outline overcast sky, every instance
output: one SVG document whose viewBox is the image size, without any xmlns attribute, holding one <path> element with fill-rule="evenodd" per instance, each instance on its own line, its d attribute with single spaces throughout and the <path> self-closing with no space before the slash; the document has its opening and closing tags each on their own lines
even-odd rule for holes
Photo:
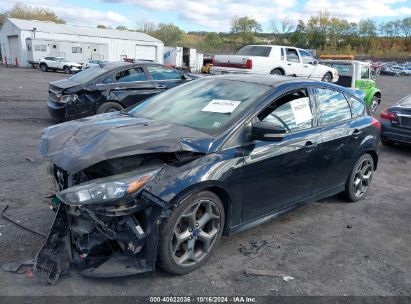
<svg viewBox="0 0 411 304">
<path fill-rule="evenodd" d="M 294 0 L 176 0 L 49 0 L 36 0 L 26 1 L 17 1 L 25 4 L 46 7 L 56 12 L 59 17 L 64 19 L 67 23 L 74 24 L 95 26 L 99 24 L 109 25 L 115 27 L 121 24 L 132 28 L 136 27 L 137 23 L 143 20 L 166 23 L 174 23 L 184 30 L 229 31 L 231 20 L 236 17 L 248 16 L 254 18 L 262 24 L 265 31 L 270 31 L 271 20 L 281 20 L 286 18 L 294 22 L 300 19 L 307 20 L 309 16 L 317 14 L 320 10 L 326 10 L 332 15 L 343 17 L 351 21 L 357 21 L 362 18 L 369 17 L 379 21 L 389 20 L 411 16 L 411 0 L 310 0 L 306 1 Z M 0 8 L 7 9 L 14 5 L 14 0 L 0 0 Z"/>
</svg>

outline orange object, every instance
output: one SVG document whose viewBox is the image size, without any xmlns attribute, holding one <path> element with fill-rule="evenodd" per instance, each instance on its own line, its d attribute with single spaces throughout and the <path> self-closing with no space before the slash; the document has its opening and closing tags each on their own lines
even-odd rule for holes
<svg viewBox="0 0 411 304">
<path fill-rule="evenodd" d="M 128 184 L 127 192 L 130 193 L 134 192 L 141 188 L 150 178 L 150 176 L 145 176 L 140 179 L 140 180 L 132 182 Z"/>
<path fill-rule="evenodd" d="M 321 56 L 320 54 L 320 59 L 332 59 L 349 60 L 354 60 L 354 55 L 332 55 L 322 54 Z"/>
<path fill-rule="evenodd" d="M 32 268 L 28 268 L 25 273 L 26 275 L 26 277 L 31 278 L 35 277 L 34 276 L 34 274 Z"/>
</svg>

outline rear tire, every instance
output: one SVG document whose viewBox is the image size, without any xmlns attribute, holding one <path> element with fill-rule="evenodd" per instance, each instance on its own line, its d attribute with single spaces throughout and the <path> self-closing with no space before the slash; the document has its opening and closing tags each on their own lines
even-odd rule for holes
<svg viewBox="0 0 411 304">
<path fill-rule="evenodd" d="M 270 74 L 273 75 L 284 75 L 282 71 L 279 69 L 275 69 L 271 71 Z"/>
<path fill-rule="evenodd" d="M 100 105 L 96 111 L 96 114 L 99 114 L 113 112 L 120 111 L 124 109 L 124 107 L 118 103 L 114 102 L 106 102 L 101 105 Z"/>
<path fill-rule="evenodd" d="M 368 192 L 370 186 L 372 181 L 372 178 L 375 166 L 374 165 L 374 161 L 371 155 L 367 153 L 361 156 L 354 165 L 354 166 L 347 181 L 345 190 L 342 194 L 345 199 L 350 202 L 355 202 L 365 197 Z"/>
<path fill-rule="evenodd" d="M 39 65 L 39 67 L 42 72 L 46 72 L 48 69 L 48 68 L 47 64 L 43 63 Z"/>
<path fill-rule="evenodd" d="M 374 95 L 371 101 L 370 110 L 370 112 L 373 116 L 377 110 L 379 103 L 379 97 L 376 95 Z"/>
<path fill-rule="evenodd" d="M 214 251 L 223 231 L 225 217 L 224 208 L 220 199 L 213 192 L 207 191 L 202 191 L 197 193 L 193 193 L 182 199 L 174 210 L 170 217 L 164 220 L 160 227 L 158 247 L 158 262 L 161 268 L 170 273 L 176 275 L 181 275 L 192 271 L 200 267 L 204 264 Z"/>
<path fill-rule="evenodd" d="M 70 74 L 71 72 L 71 71 L 70 67 L 66 66 L 63 68 L 65 74 Z"/>
</svg>

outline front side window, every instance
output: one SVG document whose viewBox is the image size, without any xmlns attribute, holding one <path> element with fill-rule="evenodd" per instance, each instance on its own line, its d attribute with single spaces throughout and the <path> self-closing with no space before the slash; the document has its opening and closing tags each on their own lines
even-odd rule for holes
<svg viewBox="0 0 411 304">
<path fill-rule="evenodd" d="M 311 103 L 306 90 L 299 90 L 287 94 L 281 97 L 259 114 L 258 118 L 262 121 L 271 123 L 284 128 L 289 132 L 292 132 L 307 129 L 313 127 L 313 111 Z"/>
<path fill-rule="evenodd" d="M 349 95 L 346 95 L 347 98 L 351 106 L 352 117 L 354 118 L 360 116 L 364 113 L 365 109 L 365 107 L 364 103 L 357 99 Z"/>
<path fill-rule="evenodd" d="M 251 105 L 264 94 L 273 88 L 266 85 L 215 78 L 203 79 L 195 80 L 171 89 L 150 98 L 140 105 L 131 110 L 129 114 L 134 116 L 163 121 L 186 126 L 212 134 L 236 120 L 240 113 Z"/>
<path fill-rule="evenodd" d="M 351 112 L 350 107 L 345 97 L 342 93 L 329 89 L 320 88 L 316 88 L 315 91 L 319 103 L 320 115 L 321 120 L 323 124 L 327 124 L 332 123 L 343 121 L 351 118 Z"/>
<path fill-rule="evenodd" d="M 148 66 L 147 69 L 149 72 L 153 80 L 174 80 L 181 79 L 181 73 L 173 69 L 167 68 L 165 68 L 161 66 Z"/>
<path fill-rule="evenodd" d="M 312 64 L 314 63 L 314 59 L 312 55 L 308 52 L 304 50 L 299 50 L 303 63 L 308 64 Z"/>
<path fill-rule="evenodd" d="M 135 68 L 128 69 L 124 71 L 119 72 L 116 74 L 116 78 L 117 82 L 128 82 L 143 81 L 147 80 L 147 78 L 143 68 L 139 67 L 135 67 Z"/>
<path fill-rule="evenodd" d="M 367 67 L 363 66 L 362 68 L 361 66 L 361 79 L 367 79 L 371 78 L 369 76 L 370 73 L 369 72 L 369 67 Z"/>
<path fill-rule="evenodd" d="M 292 49 L 288 48 L 286 50 L 287 61 L 292 62 L 300 62 L 298 53 L 296 49 Z"/>
</svg>

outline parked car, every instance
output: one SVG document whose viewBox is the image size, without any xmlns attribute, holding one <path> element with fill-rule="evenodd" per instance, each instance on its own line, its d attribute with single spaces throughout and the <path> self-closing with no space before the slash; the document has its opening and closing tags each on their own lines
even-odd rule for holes
<svg viewBox="0 0 411 304">
<path fill-rule="evenodd" d="M 348 201 L 358 201 L 367 194 L 378 162 L 380 122 L 368 114 L 363 101 L 351 90 L 336 85 L 294 78 L 257 75 L 225 75 L 204 77 L 187 83 L 150 98 L 130 111 L 103 114 L 50 127 L 43 132 L 40 149 L 43 156 L 50 162 L 57 193 L 52 200 L 54 208 L 59 208 L 48 238 L 36 257 L 35 271 L 49 279 L 50 269 L 54 270 L 52 280 L 57 280 L 60 270 L 65 274 L 69 266 L 68 261 L 83 268 L 82 274 L 95 277 L 129 275 L 153 270 L 156 262 L 164 269 L 173 274 L 184 274 L 202 266 L 213 252 L 222 234 L 232 234 L 260 224 L 306 203 L 342 192 Z"/>
<path fill-rule="evenodd" d="M 305 50 L 291 47 L 272 45 L 250 45 L 242 48 L 234 55 L 215 55 L 210 72 L 212 74 L 241 73 L 269 74 L 280 75 L 285 75 L 301 77 L 328 82 L 334 82 L 338 81 L 338 72 L 333 68 L 319 64 L 309 52 Z"/>
<path fill-rule="evenodd" d="M 52 82 L 49 85 L 48 109 L 51 117 L 57 121 L 61 121 L 84 117 L 114 111 L 120 111 L 124 109 L 137 104 L 149 97 L 181 84 L 193 78 L 174 69 L 167 68 L 159 64 L 148 62 L 138 62 L 134 63 L 118 62 L 90 68 L 80 72 L 66 79 Z"/>
<path fill-rule="evenodd" d="M 53 70 L 54 71 L 59 70 L 63 71 L 67 74 L 80 71 L 82 69 L 82 65 L 78 63 L 72 62 L 68 60 L 63 57 L 57 57 L 47 56 L 49 57 L 44 57 L 39 60 L 39 67 L 41 71 L 45 72 L 49 70 Z"/>
<path fill-rule="evenodd" d="M 84 70 L 91 67 L 99 66 L 104 65 L 108 63 L 108 61 L 102 60 L 89 60 L 89 61 L 82 63 L 82 69 Z"/>
<path fill-rule="evenodd" d="M 355 90 L 359 90 L 363 92 L 366 104 L 372 114 L 376 112 L 378 106 L 381 102 L 382 95 L 380 89 L 377 88 L 375 80 L 376 74 L 372 74 L 371 63 L 354 60 L 325 60 L 321 61 L 325 65 L 332 67 L 338 70 L 339 78 L 336 84 Z"/>
<path fill-rule="evenodd" d="M 391 107 L 382 111 L 380 115 L 382 119 L 380 119 L 382 127 L 381 136 L 381 142 L 385 145 L 392 145 L 396 142 L 403 143 L 411 143 L 411 95 L 408 95 L 400 100 L 400 101 Z"/>
</svg>

